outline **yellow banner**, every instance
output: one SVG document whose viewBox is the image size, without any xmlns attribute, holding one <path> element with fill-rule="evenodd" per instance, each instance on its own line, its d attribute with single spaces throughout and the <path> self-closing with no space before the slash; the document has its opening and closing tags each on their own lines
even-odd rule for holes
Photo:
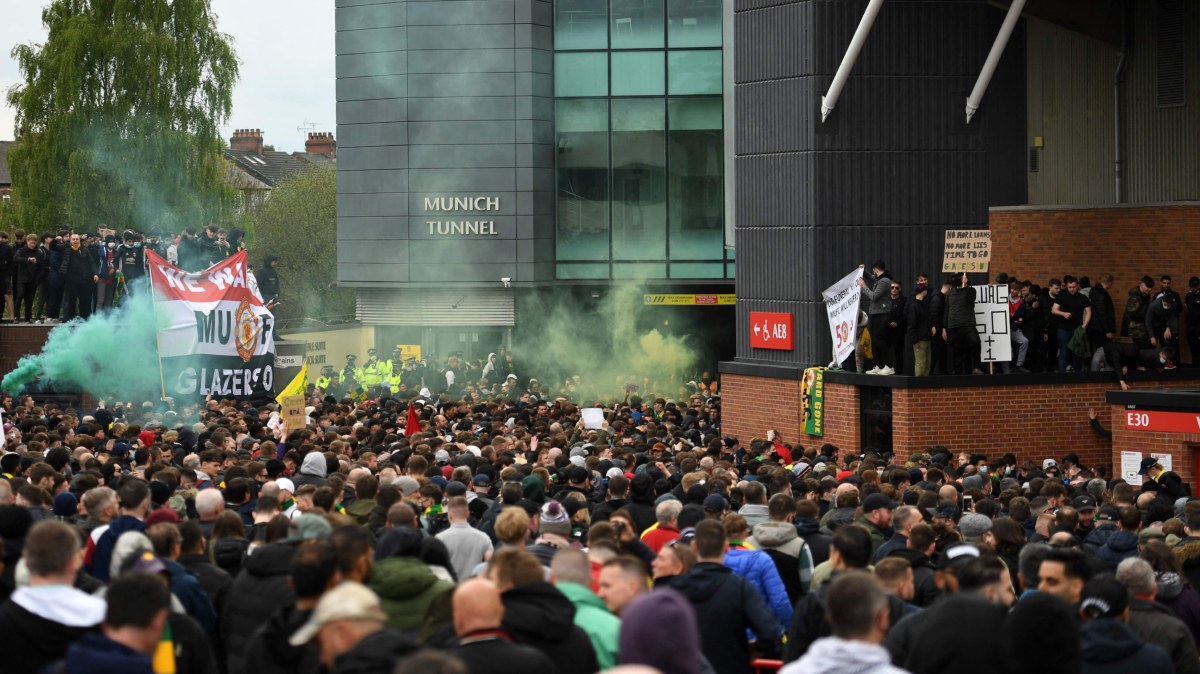
<svg viewBox="0 0 1200 674">
<path fill-rule="evenodd" d="M 397 347 L 401 353 L 401 359 L 405 361 L 409 359 L 421 360 L 421 345 L 417 344 L 398 344 Z"/>
<path fill-rule="evenodd" d="M 698 306 L 715 305 L 736 305 L 736 296 L 732 294 L 644 294 L 644 305 Z"/>
<path fill-rule="evenodd" d="M 288 396 L 295 395 L 303 397 L 308 381 L 307 363 L 306 363 L 288 385 L 276 396 L 276 400 L 281 406 L 284 405 L 284 398 Z"/>
</svg>

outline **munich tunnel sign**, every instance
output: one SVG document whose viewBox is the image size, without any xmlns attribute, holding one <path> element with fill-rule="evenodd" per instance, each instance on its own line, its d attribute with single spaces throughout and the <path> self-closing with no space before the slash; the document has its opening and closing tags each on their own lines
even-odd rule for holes
<svg viewBox="0 0 1200 674">
<path fill-rule="evenodd" d="M 734 294 L 644 294 L 644 305 L 700 306 L 723 305 L 733 305 L 737 302 Z"/>
</svg>

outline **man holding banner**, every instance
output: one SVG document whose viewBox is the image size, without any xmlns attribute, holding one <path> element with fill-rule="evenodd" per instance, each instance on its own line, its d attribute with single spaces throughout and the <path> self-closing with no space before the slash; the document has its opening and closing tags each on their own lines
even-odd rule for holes
<svg viewBox="0 0 1200 674">
<path fill-rule="evenodd" d="M 841 366 L 855 351 L 855 339 L 857 332 L 861 291 L 859 284 L 863 276 L 863 268 L 859 267 L 822 292 L 822 296 L 826 306 L 833 344 L 835 366 Z"/>
<path fill-rule="evenodd" d="M 208 395 L 244 399 L 272 399 L 275 351 L 272 314 L 248 283 L 247 253 L 242 251 L 200 272 L 187 272 L 173 265 L 153 251 L 146 251 L 154 295 L 158 347 L 164 397 L 203 397 Z"/>
</svg>

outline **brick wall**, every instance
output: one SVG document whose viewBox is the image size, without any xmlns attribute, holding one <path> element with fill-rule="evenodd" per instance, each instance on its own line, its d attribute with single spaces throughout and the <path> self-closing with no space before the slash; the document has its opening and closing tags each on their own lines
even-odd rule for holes
<svg viewBox="0 0 1200 674">
<path fill-rule="evenodd" d="M 721 377 L 722 422 L 721 429 L 723 435 L 736 437 L 746 444 L 753 438 L 765 438 L 767 430 L 774 428 L 781 433 L 785 441 L 794 441 L 799 434 L 801 425 L 801 407 L 800 380 L 760 377 L 723 373 Z"/>
<path fill-rule="evenodd" d="M 990 268 L 993 274 L 1003 272 L 1044 285 L 1051 278 L 1067 274 L 1090 276 L 1094 284 L 1103 272 L 1114 274 L 1114 285 L 1111 292 L 1120 312 L 1122 301 L 1143 275 L 1159 276 L 1165 272 L 1173 277 L 1174 287 L 1182 295 L 1186 290 L 1188 277 L 1200 274 L 1194 252 L 1200 244 L 1200 204 L 1182 204 L 1140 207 L 1015 209 L 991 209 L 989 217 L 993 251 Z"/>
<path fill-rule="evenodd" d="M 43 346 L 49 333 L 53 326 L 31 325 L 8 325 L 0 327 L 0 379 L 14 369 L 22 356 L 39 353 Z"/>
<path fill-rule="evenodd" d="M 893 450 L 899 460 L 938 443 L 956 451 L 978 452 L 993 457 L 1012 451 L 1021 461 L 1061 457 L 1075 452 L 1086 465 L 1098 465 L 1119 472 L 1120 451 L 1171 452 L 1180 475 L 1193 483 L 1197 477 L 1194 453 L 1200 450 L 1200 436 L 1125 431 L 1122 407 L 1107 404 L 1104 393 L 1114 388 L 1112 382 L 1082 382 L 1065 384 L 944 388 L 896 388 L 892 390 Z M 744 441 L 765 436 L 766 429 L 777 428 L 787 441 L 796 438 L 806 447 L 830 443 L 842 449 L 861 449 L 858 385 L 825 382 L 825 435 L 819 438 L 801 434 L 800 381 L 727 374 L 722 374 L 722 432 Z M 1112 442 L 1095 434 L 1090 427 L 1088 409 L 1095 409 L 1104 426 L 1115 434 Z M 1131 388 L 1162 388 L 1163 381 L 1129 381 Z M 1197 387 L 1200 379 L 1170 381 L 1170 387 Z"/>
</svg>

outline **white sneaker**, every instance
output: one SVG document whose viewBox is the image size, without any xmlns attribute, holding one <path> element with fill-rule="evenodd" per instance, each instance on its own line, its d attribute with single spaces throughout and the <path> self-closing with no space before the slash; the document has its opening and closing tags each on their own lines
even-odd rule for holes
<svg viewBox="0 0 1200 674">
<path fill-rule="evenodd" d="M 865 372 L 866 374 L 875 375 L 881 374 L 881 368 L 877 366 Z"/>
<path fill-rule="evenodd" d="M 894 369 L 888 366 L 883 366 L 880 370 L 879 374 L 884 375 L 894 375 L 895 373 Z"/>
</svg>

